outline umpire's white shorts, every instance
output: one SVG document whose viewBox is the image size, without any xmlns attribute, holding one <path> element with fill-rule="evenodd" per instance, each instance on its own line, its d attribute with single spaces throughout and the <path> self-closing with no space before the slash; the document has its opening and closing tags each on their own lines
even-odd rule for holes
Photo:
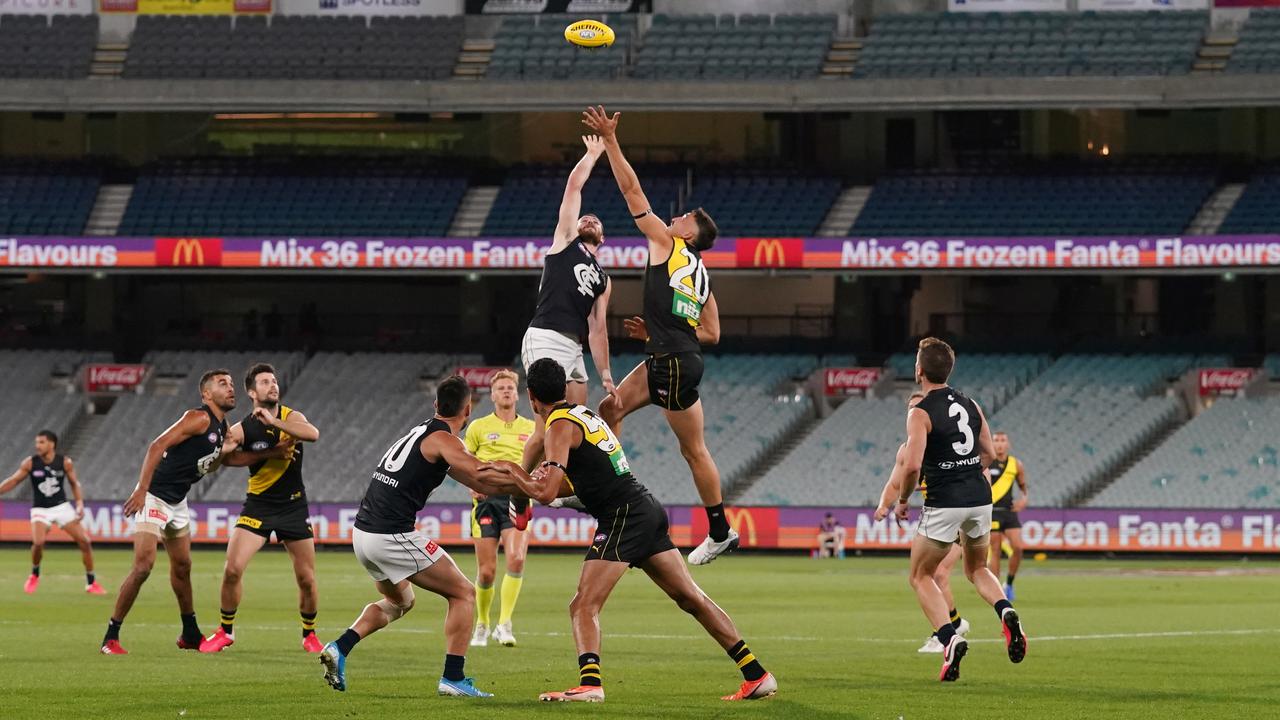
<svg viewBox="0 0 1280 720">
<path fill-rule="evenodd" d="M 531 365 L 539 359 L 550 358 L 556 361 L 564 370 L 568 382 L 587 383 L 587 378 L 582 347 L 578 339 L 557 331 L 543 328 L 528 327 L 522 342 L 521 357 L 526 374 Z"/>
<path fill-rule="evenodd" d="M 368 533 L 358 529 L 353 529 L 353 547 L 358 560 L 375 581 L 388 580 L 393 583 L 397 583 L 448 558 L 448 554 L 435 542 L 418 532 L 387 534 Z"/>
<path fill-rule="evenodd" d="M 992 504 L 982 506 L 962 508 L 944 508 L 925 506 L 922 510 L 918 527 L 918 534 L 941 543 L 954 543 L 961 532 L 974 540 L 990 533 L 992 520 Z"/>
</svg>

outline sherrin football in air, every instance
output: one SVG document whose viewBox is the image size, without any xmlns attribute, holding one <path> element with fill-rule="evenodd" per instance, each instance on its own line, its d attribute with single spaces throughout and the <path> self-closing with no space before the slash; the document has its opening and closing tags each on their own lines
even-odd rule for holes
<svg viewBox="0 0 1280 720">
<path fill-rule="evenodd" d="M 594 20 L 581 20 L 567 26 L 564 32 L 564 36 L 568 42 L 582 47 L 593 48 L 611 46 L 616 38 L 614 30 L 602 22 Z"/>
</svg>

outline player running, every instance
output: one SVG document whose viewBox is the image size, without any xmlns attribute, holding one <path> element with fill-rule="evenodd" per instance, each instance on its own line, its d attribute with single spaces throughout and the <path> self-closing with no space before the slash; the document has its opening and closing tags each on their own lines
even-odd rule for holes
<svg viewBox="0 0 1280 720">
<path fill-rule="evenodd" d="M 205 371 L 199 382 L 202 406 L 190 410 L 149 444 L 136 488 L 123 505 L 125 517 L 139 515 L 135 523 L 133 564 L 121 587 L 100 651 L 110 655 L 128 654 L 119 641 L 120 628 L 154 565 L 157 547 L 162 538 L 170 561 L 170 580 L 181 613 L 182 631 L 176 642 L 179 649 L 198 650 L 202 637 L 196 621 L 192 595 L 190 521 L 187 496 L 191 486 L 220 467 L 227 433 L 226 414 L 236 406 L 234 383 L 227 369 Z"/>
<path fill-rule="evenodd" d="M 582 190 L 605 147 L 600 137 L 590 135 L 582 137 L 587 151 L 569 174 L 551 247 L 546 256 L 534 315 L 522 341 L 521 356 L 525 372 L 536 359 L 549 357 L 560 363 L 568 380 L 566 395 L 579 403 L 587 402 L 587 378 L 581 342 L 586 338 L 605 392 L 611 395 L 615 390 L 610 368 L 607 314 L 612 285 L 595 256 L 604 241 L 603 225 L 595 214 L 579 215 L 582 202 Z M 543 422 L 538 422 L 524 449 L 522 457 L 525 470 L 531 469 L 542 456 Z M 530 506 L 526 498 L 512 498 L 511 513 L 516 529 L 523 530 L 528 523 Z"/>
<path fill-rule="evenodd" d="M 475 610 L 475 589 L 442 548 L 416 530 L 416 515 L 448 474 L 472 490 L 491 496 L 519 490 L 509 473 L 482 463 L 467 451 L 458 436 L 471 412 L 471 390 L 464 379 L 454 375 L 437 386 L 434 417 L 415 426 L 388 449 L 379 462 L 359 506 L 352 538 L 356 557 L 370 575 L 383 598 L 366 606 L 355 622 L 341 637 L 325 646 L 320 656 L 327 682 L 336 690 L 346 691 L 345 661 L 358 642 L 403 616 L 414 607 L 414 585 L 444 597 L 448 604 L 444 628 L 446 651 L 443 675 L 436 686 L 440 695 L 478 697 L 493 696 L 476 688 L 473 679 L 465 676 L 464 665 L 471 623 Z"/>
<path fill-rule="evenodd" d="M 18 469 L 0 484 L 0 496 L 22 483 L 23 479 L 30 477 L 33 489 L 30 517 L 32 528 L 32 570 L 22 589 L 28 594 L 35 593 L 39 585 L 42 556 L 47 534 L 55 523 L 80 547 L 86 580 L 85 593 L 101 595 L 106 592 L 95 579 L 94 564 L 91 542 L 87 532 L 80 522 L 84 514 L 83 494 L 72 459 L 57 452 L 58 437 L 52 430 L 40 430 L 35 439 L 35 453 L 22 461 Z M 74 500 L 74 507 L 67 501 L 66 488 L 69 484 Z"/>
<path fill-rule="evenodd" d="M 255 407 L 252 412 L 228 431 L 228 445 L 239 447 L 222 460 L 224 466 L 249 467 L 247 496 L 229 540 L 221 588 L 220 627 L 200 644 L 200 653 L 219 652 L 235 642 L 234 623 L 242 595 L 242 578 L 250 560 L 270 539 L 273 532 L 284 545 L 291 559 L 299 592 L 299 612 L 302 628 L 302 647 L 306 652 L 320 653 L 322 646 L 315 634 L 318 600 L 315 572 L 315 548 L 302 474 L 303 442 L 316 442 L 320 432 L 302 413 L 281 404 L 279 384 L 274 367 L 264 362 L 251 366 L 245 377 L 245 389 Z"/>
<path fill-rule="evenodd" d="M 1007 432 L 996 432 L 993 436 L 995 457 L 987 471 L 991 482 L 993 506 L 991 556 L 988 564 L 991 571 L 998 579 L 1000 573 L 1001 551 L 1006 538 L 1011 548 L 1008 572 L 1004 589 L 1005 595 L 1012 601 L 1015 596 L 1013 584 L 1024 553 L 1024 547 L 1021 535 L 1021 525 L 1018 513 L 1025 509 L 1029 499 L 1025 465 L 1009 453 L 1011 445 Z M 1014 501 L 1013 486 L 1015 481 L 1023 496 Z"/>
<path fill-rule="evenodd" d="M 647 356 L 599 406 L 600 416 L 618 433 L 625 416 L 651 403 L 661 407 L 686 459 L 708 518 L 709 535 L 687 557 L 692 565 L 706 564 L 739 546 L 738 532 L 731 529 L 725 516 L 719 471 L 705 443 L 703 407 L 698 393 L 703 371 L 701 345 L 719 342 L 719 316 L 708 273 L 700 254 L 712 247 L 719 231 L 710 217 L 701 207 L 674 219 L 668 226 L 654 214 L 634 171 L 623 154 L 615 134 L 621 113 L 609 117 L 601 107 L 586 109 L 583 123 L 602 136 L 615 178 L 638 227 L 648 239 L 649 259 L 644 278 L 643 316 L 625 322 L 630 336 L 644 340 Z"/>
<path fill-rule="evenodd" d="M 539 699 L 546 701 L 603 702 L 599 614 L 617 582 L 630 567 L 639 567 L 683 610 L 691 614 L 726 651 L 744 675 L 740 689 L 723 700 L 749 700 L 767 697 L 777 692 L 777 680 L 761 666 L 729 617 L 695 584 L 668 534 L 668 520 L 664 508 L 632 474 L 620 442 L 606 423 L 586 406 L 565 402 L 563 369 L 552 359 L 535 361 L 527 376 L 528 394 L 536 412 L 547 419 L 545 459 L 531 479 L 518 474 L 519 481 L 533 498 L 545 504 L 560 495 L 574 493 L 598 522 L 598 529 L 584 560 L 577 591 L 569 605 L 580 673 L 580 685 L 564 692 L 544 692 Z"/>
<path fill-rule="evenodd" d="M 477 561 L 476 593 L 477 617 L 470 645 L 474 647 L 486 647 L 489 637 L 489 623 L 494 591 L 499 540 L 503 547 L 506 559 L 506 571 L 501 590 L 499 621 L 491 634 L 503 646 L 512 647 L 517 644 L 512 628 L 512 616 L 522 586 L 528 539 L 527 532 L 515 528 L 509 513 L 510 495 L 483 495 L 473 491 L 472 527 Z M 490 393 L 495 412 L 470 422 L 463 439 L 467 450 L 484 462 L 500 460 L 521 464 L 523 450 L 534 429 L 534 422 L 517 414 L 518 378 L 514 372 L 504 369 L 495 373 L 490 381 Z"/>
<path fill-rule="evenodd" d="M 958 612 L 950 584 L 951 573 L 963 553 L 958 537 L 947 554 L 939 563 L 933 577 L 944 597 L 949 610 L 950 622 L 958 635 L 967 636 L 971 626 Z M 895 460 L 895 468 L 886 482 L 874 517 L 877 522 L 881 521 L 892 511 L 896 498 L 899 497 L 901 478 L 905 468 L 906 442 L 899 446 Z M 942 653 L 944 648 L 934 632 L 916 652 L 923 653 Z M 915 407 L 925 396 L 921 391 L 915 391 L 908 397 L 908 410 Z M 927 498 L 926 481 L 922 476 L 919 488 L 923 496 Z"/>
<path fill-rule="evenodd" d="M 928 493 L 911 551 L 910 583 L 945 652 L 939 678 L 943 682 L 958 680 L 961 661 L 967 652 L 967 641 L 957 633 L 947 614 L 948 603 L 933 577 L 960 532 L 965 573 L 979 594 L 1000 616 L 1009 658 L 1016 664 L 1025 658 L 1027 641 L 1015 609 L 1004 595 L 997 578 L 985 567 L 991 528 L 990 486 L 983 472 L 994 456 L 989 427 L 979 405 L 946 383 L 956 362 L 953 348 L 937 338 L 926 338 L 919 343 L 915 377 L 925 395 L 918 405 L 908 411 L 905 464 L 893 472 L 902 478 L 894 515 L 900 520 L 907 520 L 909 499 L 922 472 L 928 481 Z"/>
</svg>

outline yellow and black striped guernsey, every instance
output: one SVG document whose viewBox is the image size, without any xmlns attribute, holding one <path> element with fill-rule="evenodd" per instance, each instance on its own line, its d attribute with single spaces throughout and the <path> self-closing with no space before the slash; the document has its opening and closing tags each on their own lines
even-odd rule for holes
<svg viewBox="0 0 1280 720">
<path fill-rule="evenodd" d="M 635 502 L 649 493 L 633 476 L 621 444 L 614 433 L 596 413 L 581 405 L 562 404 L 555 407 L 546 420 L 548 431 L 555 422 L 571 422 L 581 429 L 584 438 L 577 448 L 570 448 L 567 466 L 567 478 L 574 492 L 590 513 L 597 517 L 629 502 Z"/>
<path fill-rule="evenodd" d="M 994 458 L 988 470 L 991 481 L 993 507 L 1011 510 L 1014 498 L 1013 487 L 1019 471 L 1019 464 L 1016 458 L 1010 454 L 1004 462 Z"/>
<path fill-rule="evenodd" d="M 264 460 L 249 467 L 250 475 L 248 482 L 248 496 L 272 502 L 286 503 L 305 500 L 305 490 L 302 477 L 304 443 L 296 443 L 291 459 L 276 458 Z M 277 445 L 287 433 L 264 424 L 251 414 L 241 422 L 244 437 L 243 448 L 252 451 L 261 451 Z M 289 407 L 277 405 L 277 417 L 283 421 L 294 411 Z"/>
</svg>

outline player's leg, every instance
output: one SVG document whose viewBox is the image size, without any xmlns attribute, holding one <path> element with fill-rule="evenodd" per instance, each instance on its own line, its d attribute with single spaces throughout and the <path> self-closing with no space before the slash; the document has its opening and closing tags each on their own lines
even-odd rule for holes
<svg viewBox="0 0 1280 720">
<path fill-rule="evenodd" d="M 653 581 L 684 611 L 692 615 L 728 654 L 743 674 L 743 684 L 736 694 L 722 698 L 728 700 L 758 699 L 772 695 L 777 692 L 777 682 L 764 669 L 750 650 L 730 617 L 696 585 L 678 551 L 673 548 L 650 557 L 639 565 Z"/>
<path fill-rule="evenodd" d="M 180 611 L 182 630 L 178 643 L 180 649 L 198 650 L 203 639 L 196 620 L 191 579 L 192 560 L 191 555 L 191 537 L 185 527 L 182 530 L 168 535 L 163 542 L 170 562 L 170 581 Z"/>
<path fill-rule="evenodd" d="M 966 635 L 970 627 L 968 622 L 959 615 L 951 586 L 950 580 L 953 569 L 963 555 L 962 547 L 958 544 L 952 543 L 947 554 L 938 565 L 933 575 L 933 579 L 942 593 L 949 611 L 949 618 L 951 626 L 955 629 L 956 634 Z M 928 639 L 925 644 L 917 650 L 921 653 L 942 653 L 944 649 L 935 632 Z"/>
<path fill-rule="evenodd" d="M 479 647 L 487 645 L 489 632 L 492 602 L 495 594 L 495 584 L 499 538 L 495 536 L 483 536 L 475 541 L 475 550 L 477 569 L 475 582 L 476 610 L 475 622 L 471 645 Z M 480 526 L 484 533 L 488 528 Z"/>
<path fill-rule="evenodd" d="M 299 616 L 302 628 L 303 648 L 309 652 L 320 652 L 321 646 L 316 635 L 316 620 L 318 613 L 318 589 L 315 566 L 315 543 L 313 538 L 302 538 L 283 541 L 291 560 L 295 579 L 299 594 Z"/>
<path fill-rule="evenodd" d="M 1008 571 L 1004 590 L 1007 597 L 1011 600 L 1013 599 L 1013 589 L 1014 581 L 1019 570 L 1024 553 L 1024 546 L 1020 527 L 1008 527 L 1004 534 L 1012 550 L 1009 560 Z"/>
<path fill-rule="evenodd" d="M 366 605 L 354 623 L 337 639 L 324 647 L 319 659 L 325 670 L 325 679 L 335 690 L 346 691 L 345 661 L 359 641 L 395 621 L 414 608 L 415 599 L 410 582 L 406 579 L 395 581 L 386 578 L 375 580 L 375 586 L 382 596 L 380 600 Z"/>
<path fill-rule="evenodd" d="M 48 531 L 51 526 L 44 522 L 32 520 L 32 543 L 31 548 L 32 568 L 31 573 L 24 586 L 24 591 L 29 594 L 36 592 L 39 583 L 41 562 Z"/>
<path fill-rule="evenodd" d="M 988 566 L 991 572 L 998 577 L 1001 569 L 1001 561 L 1002 547 L 1005 540 L 1005 535 L 1003 531 L 994 528 L 990 534 L 989 555 Z"/>
<path fill-rule="evenodd" d="M 522 587 L 524 570 L 528 544 L 528 532 L 518 530 L 512 527 L 501 530 L 501 540 L 505 558 L 505 573 L 500 592 L 500 615 L 494 633 L 500 644 L 509 647 L 516 646 L 516 641 L 512 628 L 512 617 Z"/>
<path fill-rule="evenodd" d="M 122 624 L 134 603 L 141 588 L 148 578 L 154 565 L 160 530 L 155 524 L 139 522 L 134 537 L 134 546 L 133 561 L 129 573 L 122 582 L 102 645 L 102 653 L 107 654 L 126 654 L 119 644 L 119 632 Z"/>
<path fill-rule="evenodd" d="M 937 568 L 949 553 L 958 529 L 953 521 L 948 519 L 949 508 L 933 508 L 925 507 L 921 522 L 922 531 L 913 539 L 909 580 L 922 610 L 932 626 L 943 649 L 943 662 L 939 675 L 941 682 L 958 680 L 961 661 L 967 652 L 967 641 L 955 632 L 950 620 L 947 601 L 935 579 Z M 925 535 L 922 530 L 928 526 L 934 535 Z"/>
<path fill-rule="evenodd" d="M 540 695 L 542 701 L 573 701 L 600 702 L 604 700 L 600 659 L 601 639 L 599 616 L 604 604 L 614 588 L 629 567 L 628 563 L 602 560 L 588 560 L 583 563 L 576 593 L 570 603 L 569 608 L 579 667 L 579 686 L 562 692 L 547 692 Z"/>
<path fill-rule="evenodd" d="M 80 521 L 76 520 L 67 524 L 62 528 L 72 539 L 80 550 L 85 571 L 86 581 L 86 592 L 93 594 L 105 594 L 105 590 L 96 582 L 92 545 L 90 537 Z"/>
<path fill-rule="evenodd" d="M 679 443 L 681 453 L 690 468 L 694 483 L 708 518 L 708 537 L 689 555 L 689 562 L 696 565 L 709 563 L 720 555 L 737 548 L 738 534 L 729 527 L 723 504 L 720 473 L 705 443 L 704 426 L 704 409 L 700 400 L 696 400 L 685 410 L 662 410 Z"/>
<path fill-rule="evenodd" d="M 1025 635 L 1020 624 L 1020 618 L 1005 595 L 997 577 L 991 572 L 986 563 L 990 534 L 985 533 L 976 537 L 965 534 L 962 538 L 964 549 L 964 564 L 966 576 L 974 585 L 981 597 L 993 607 L 1001 622 L 1009 657 L 1012 662 L 1020 662 L 1025 657 L 1027 644 Z"/>
<path fill-rule="evenodd" d="M 200 651 L 205 653 L 218 652 L 234 643 L 234 622 L 242 596 L 242 577 L 252 557 L 267 542 L 266 538 L 243 527 L 233 527 L 228 544 L 223 576 L 220 591 L 220 625 L 213 635 L 201 642 Z"/>
<path fill-rule="evenodd" d="M 631 413 L 650 404 L 648 369 L 645 362 L 640 362 L 615 388 L 615 393 L 604 398 L 598 408 L 598 412 L 616 435 L 621 435 L 623 419 Z"/>
<path fill-rule="evenodd" d="M 439 694 L 452 696 L 489 697 L 493 695 L 476 689 L 473 679 L 465 676 L 465 655 L 468 645 L 470 625 L 475 612 L 475 589 L 448 554 L 439 549 L 432 565 L 410 577 L 409 581 L 415 585 L 443 597 L 447 603 L 447 608 L 444 629 L 446 652 L 443 672 L 437 689 Z"/>
</svg>

